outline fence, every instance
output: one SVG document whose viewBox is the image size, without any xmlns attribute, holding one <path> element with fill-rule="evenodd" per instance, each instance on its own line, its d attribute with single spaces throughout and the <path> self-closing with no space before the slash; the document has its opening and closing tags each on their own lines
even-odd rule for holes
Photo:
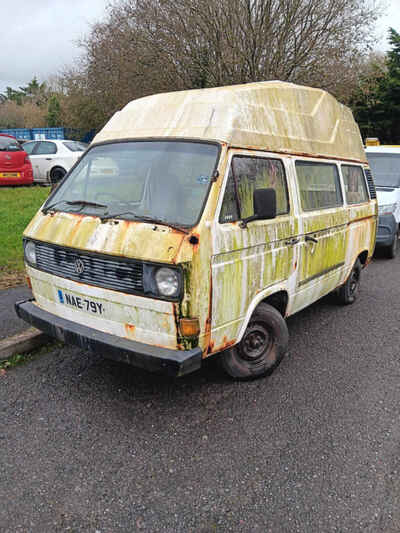
<svg viewBox="0 0 400 533">
<path fill-rule="evenodd" d="M 95 130 L 86 131 L 86 130 L 60 127 L 48 127 L 44 128 L 22 128 L 0 129 L 0 133 L 3 133 L 11 135 L 21 140 L 32 140 L 55 139 L 66 139 L 79 140 L 88 143 L 92 140 L 95 134 Z"/>
</svg>

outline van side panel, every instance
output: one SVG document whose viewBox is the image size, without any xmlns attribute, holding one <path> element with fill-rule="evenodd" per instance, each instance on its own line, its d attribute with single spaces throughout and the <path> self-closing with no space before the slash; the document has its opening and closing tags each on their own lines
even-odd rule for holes
<svg viewBox="0 0 400 533">
<path fill-rule="evenodd" d="M 254 222 L 245 229 L 240 228 L 237 224 L 227 224 L 219 227 L 216 234 L 214 253 L 211 266 L 212 270 L 213 294 L 212 317 L 211 351 L 215 352 L 235 343 L 249 306 L 258 293 L 266 288 L 282 284 L 286 286 L 288 278 L 294 273 L 295 261 L 294 247 L 286 243 L 298 234 L 297 218 L 286 216 L 279 220 Z"/>
</svg>

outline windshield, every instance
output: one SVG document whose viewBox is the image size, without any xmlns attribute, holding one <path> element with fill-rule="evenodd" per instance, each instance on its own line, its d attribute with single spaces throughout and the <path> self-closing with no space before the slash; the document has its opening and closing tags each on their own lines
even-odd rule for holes
<svg viewBox="0 0 400 533">
<path fill-rule="evenodd" d="M 391 187 L 395 188 L 400 186 L 400 154 L 367 153 L 367 157 L 371 168 L 376 186 Z"/>
<path fill-rule="evenodd" d="M 108 217 L 113 215 L 128 219 L 142 218 L 149 220 L 153 218 L 173 224 L 192 226 L 196 223 L 200 216 L 217 162 L 220 147 L 216 144 L 181 141 L 130 141 L 96 146 L 88 151 L 46 204 L 45 208 L 54 205 L 57 210 L 69 211 Z M 87 204 L 89 202 L 106 205 L 106 208 Z"/>
<path fill-rule="evenodd" d="M 17 140 L 11 138 L 5 137 L 0 136 L 0 151 L 21 151 L 22 149 Z"/>
</svg>

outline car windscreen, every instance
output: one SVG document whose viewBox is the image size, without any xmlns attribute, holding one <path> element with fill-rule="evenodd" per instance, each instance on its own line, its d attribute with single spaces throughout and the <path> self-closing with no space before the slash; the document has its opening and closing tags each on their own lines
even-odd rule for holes
<svg viewBox="0 0 400 533">
<path fill-rule="evenodd" d="M 389 187 L 400 187 L 400 154 L 376 153 L 367 153 L 368 161 L 370 165 L 376 186 Z"/>
<path fill-rule="evenodd" d="M 87 152 L 52 196 L 44 207 L 54 205 L 57 210 L 76 212 L 101 216 L 148 220 L 155 219 L 182 226 L 193 226 L 199 219 L 212 179 L 217 163 L 220 148 L 218 144 L 184 141 L 133 141 L 113 143 L 95 146 Z"/>
<path fill-rule="evenodd" d="M 4 137 L 0 137 L 0 151 L 21 151 L 22 149 L 17 140 L 10 138 Z"/>
<path fill-rule="evenodd" d="M 86 150 L 88 145 L 87 145 L 84 143 L 77 141 L 65 141 L 64 140 L 63 145 L 71 151 L 74 152 L 79 152 L 84 151 Z"/>
</svg>

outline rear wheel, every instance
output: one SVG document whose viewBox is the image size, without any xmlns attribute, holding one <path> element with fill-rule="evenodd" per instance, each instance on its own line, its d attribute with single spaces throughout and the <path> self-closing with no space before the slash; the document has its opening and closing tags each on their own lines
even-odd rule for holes
<svg viewBox="0 0 400 533">
<path fill-rule="evenodd" d="M 232 377 L 239 380 L 244 380 L 253 379 L 271 374 L 274 369 L 278 366 L 287 351 L 288 341 L 288 331 L 286 323 L 281 314 L 273 307 L 262 302 L 256 309 L 252 316 L 241 341 L 236 345 L 221 354 L 220 359 L 223 369 Z"/>
<path fill-rule="evenodd" d="M 338 297 L 340 302 L 345 305 L 352 304 L 356 299 L 359 293 L 362 265 L 359 259 L 357 259 L 347 280 L 338 290 Z"/>
<path fill-rule="evenodd" d="M 56 184 L 65 176 L 66 172 L 65 168 L 59 167 L 55 167 L 51 170 L 50 175 L 50 181 L 52 185 Z"/>
</svg>

